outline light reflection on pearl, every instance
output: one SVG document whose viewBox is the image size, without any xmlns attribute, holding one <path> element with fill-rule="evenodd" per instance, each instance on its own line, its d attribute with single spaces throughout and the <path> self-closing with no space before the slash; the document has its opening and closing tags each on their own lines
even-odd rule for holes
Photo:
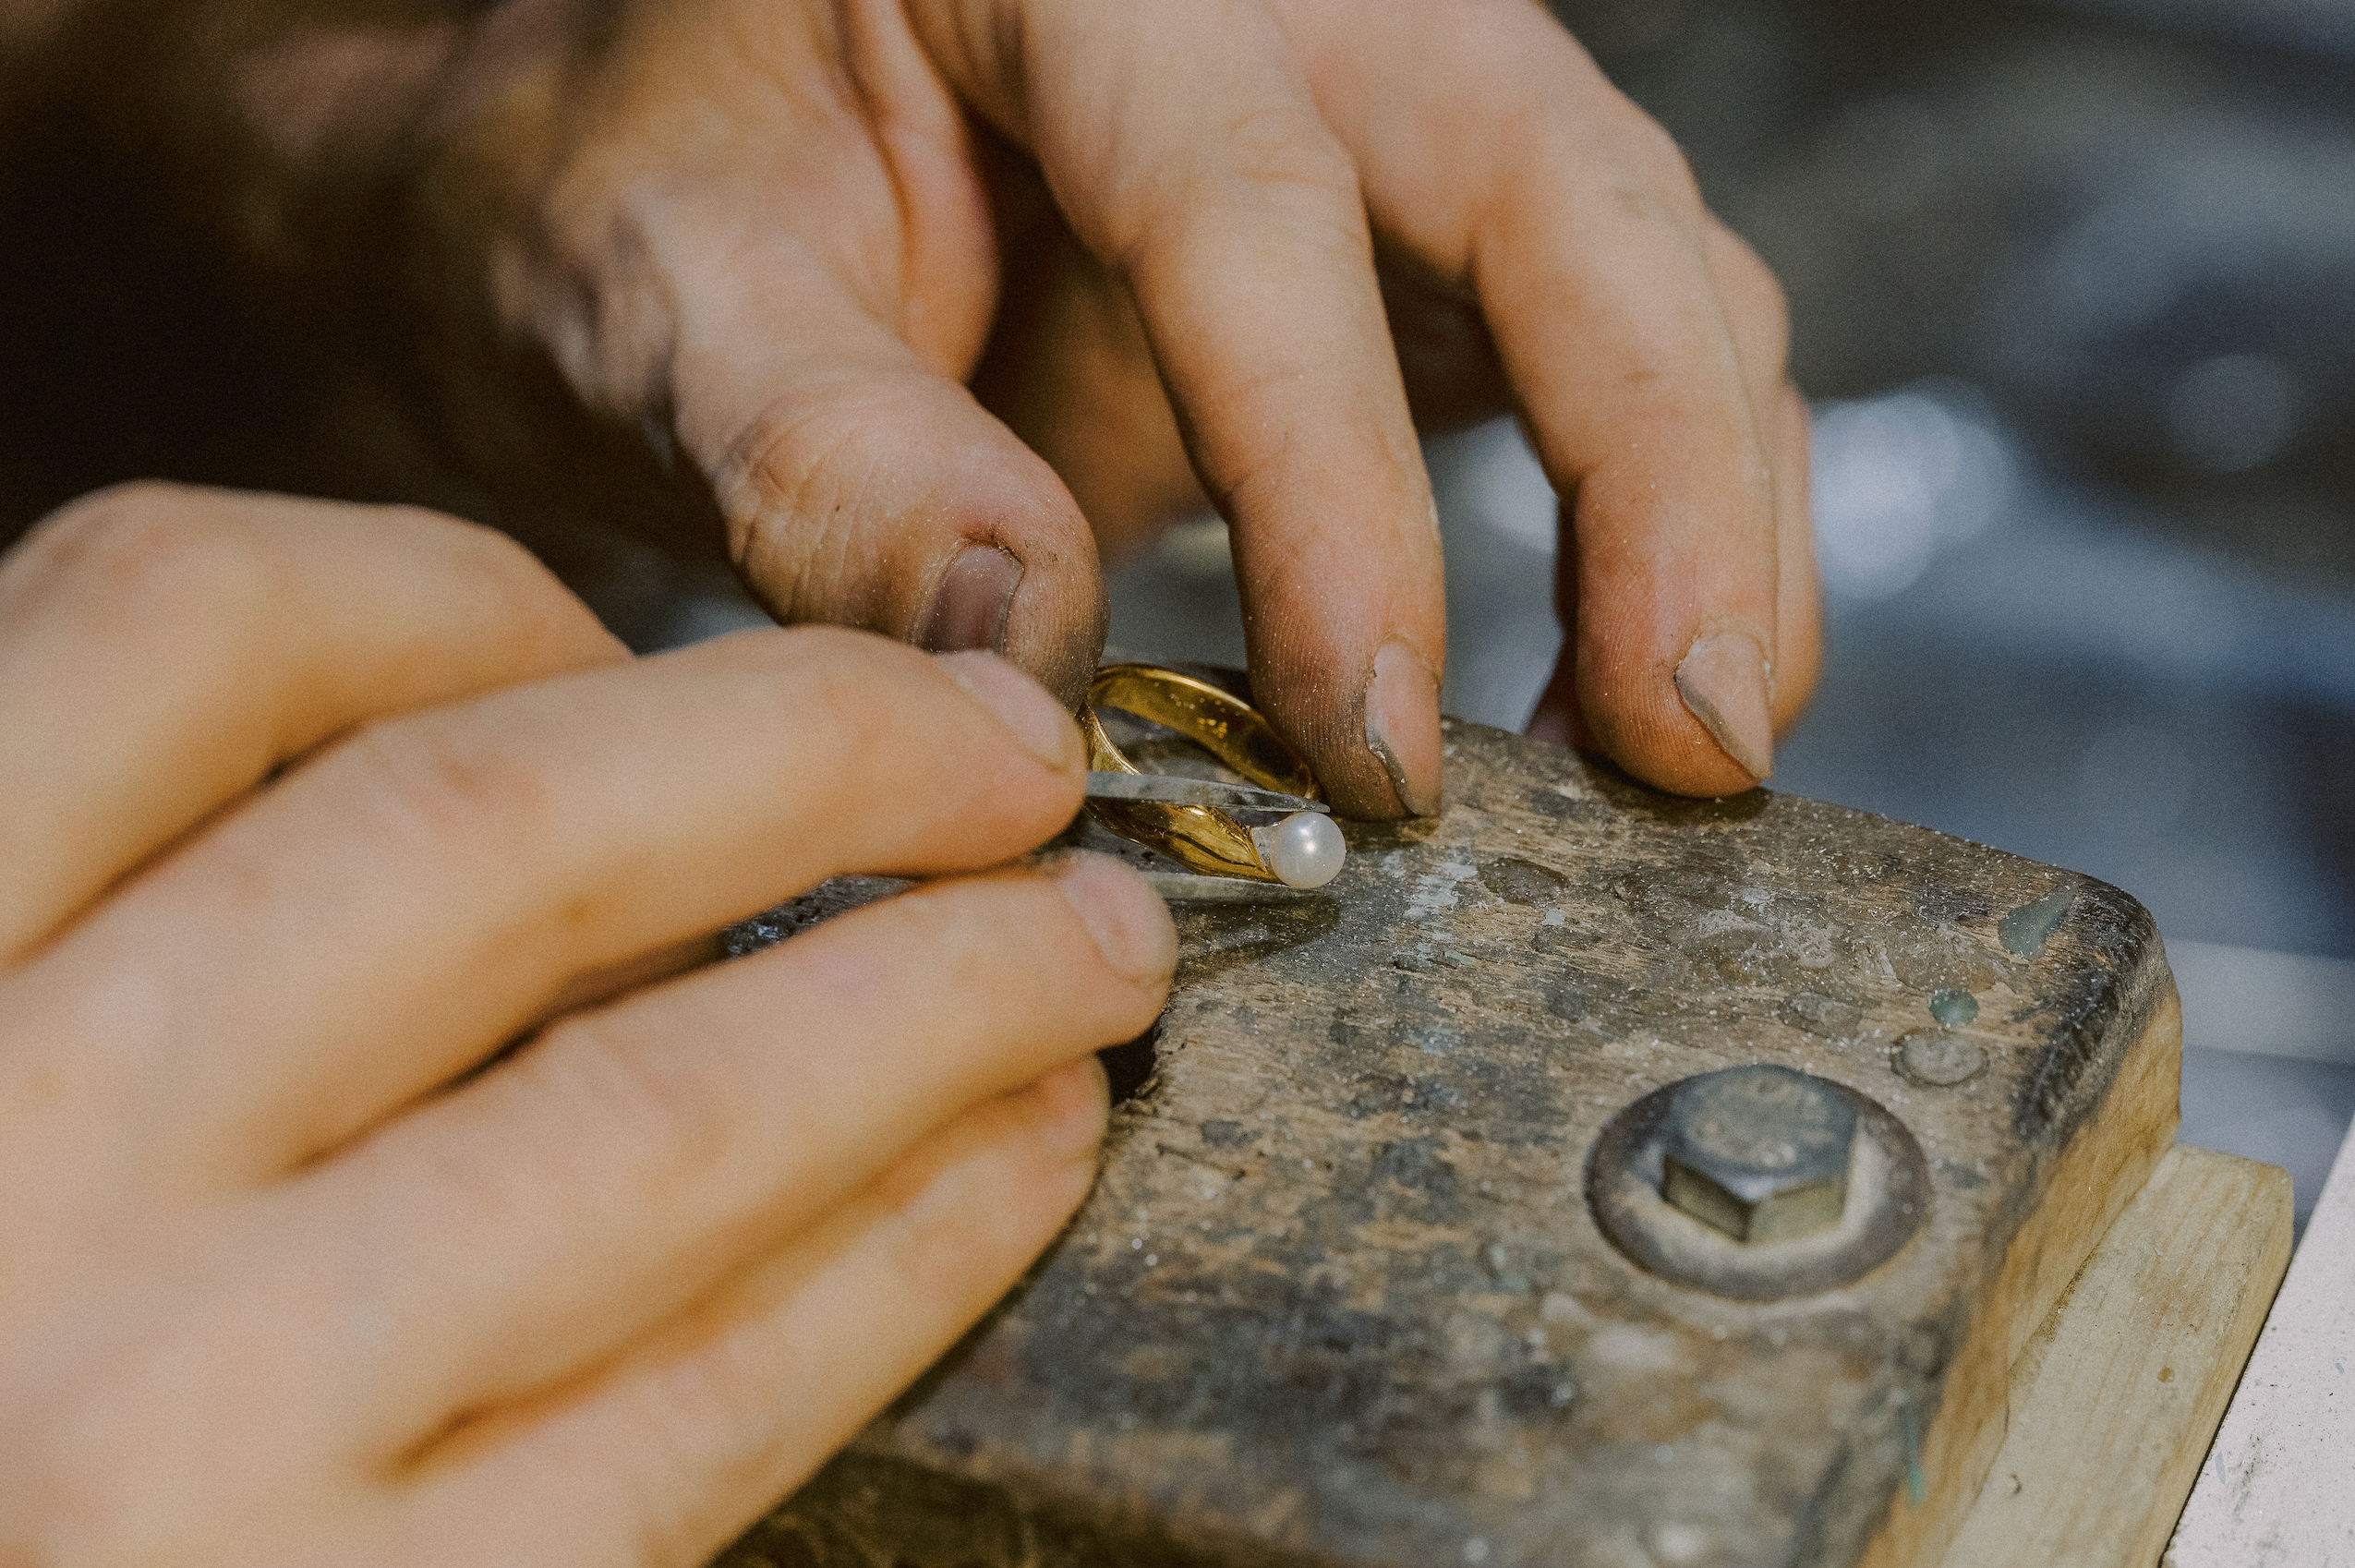
<svg viewBox="0 0 2355 1568">
<path fill-rule="evenodd" d="M 1270 827 L 1255 828 L 1251 834 L 1264 863 L 1285 885 L 1300 889 L 1317 888 L 1331 881 L 1342 869 L 1347 851 L 1340 829 L 1327 814 L 1306 811 L 1296 813 Z"/>
</svg>

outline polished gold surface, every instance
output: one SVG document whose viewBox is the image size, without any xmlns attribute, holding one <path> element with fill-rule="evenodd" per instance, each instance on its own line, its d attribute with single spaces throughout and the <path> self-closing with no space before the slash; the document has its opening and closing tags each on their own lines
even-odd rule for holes
<svg viewBox="0 0 2355 1568">
<path fill-rule="evenodd" d="M 1255 709 L 1214 686 L 1170 669 L 1126 662 L 1099 669 L 1079 717 L 1088 743 L 1091 769 L 1135 774 L 1144 771 L 1129 762 L 1106 733 L 1094 709 L 1115 707 L 1168 728 L 1205 749 L 1251 785 L 1314 800 L 1322 798 L 1308 765 Z M 1231 814 L 1216 808 L 1091 799 L 1087 810 L 1105 827 L 1203 874 L 1269 882 L 1282 881 L 1263 861 L 1250 828 Z"/>
</svg>

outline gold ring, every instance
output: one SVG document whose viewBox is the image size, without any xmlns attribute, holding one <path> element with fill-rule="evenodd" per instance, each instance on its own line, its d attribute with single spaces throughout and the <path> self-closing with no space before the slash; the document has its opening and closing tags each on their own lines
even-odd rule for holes
<svg viewBox="0 0 2355 1568">
<path fill-rule="evenodd" d="M 1098 669 L 1079 717 L 1087 741 L 1092 770 L 1138 774 L 1143 772 L 1123 755 L 1095 715 L 1098 706 L 1117 708 L 1166 727 L 1200 745 L 1252 786 L 1312 800 L 1322 799 L 1310 766 L 1254 708 L 1214 686 L 1178 671 L 1147 664 L 1121 663 Z M 1217 807 L 1091 799 L 1087 810 L 1105 827 L 1200 873 L 1308 887 L 1320 887 L 1339 872 L 1347 849 L 1329 815 L 1301 811 L 1270 826 L 1253 827 Z"/>
</svg>

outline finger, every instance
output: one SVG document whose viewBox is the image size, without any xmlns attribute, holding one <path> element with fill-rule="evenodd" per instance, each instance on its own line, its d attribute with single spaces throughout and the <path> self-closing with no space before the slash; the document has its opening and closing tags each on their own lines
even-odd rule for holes
<svg viewBox="0 0 2355 1568">
<path fill-rule="evenodd" d="M 1754 416 L 1769 433 L 1769 459 L 1779 467 L 1785 454 L 1770 436 L 1781 416 L 1781 402 L 1791 388 L 1786 375 L 1789 332 L 1788 308 L 1779 283 L 1747 244 L 1711 215 L 1702 213 L 1701 239 L 1710 283 L 1723 307 L 1724 323 Z"/>
<path fill-rule="evenodd" d="M 711 355 L 693 375 L 700 423 L 731 432 L 707 457 L 740 574 L 779 620 L 860 626 L 934 650 L 986 649 L 1001 653 L 1075 706 L 1103 644 L 1106 614 L 1089 525 L 1052 468 L 959 385 L 916 365 L 905 344 L 844 304 L 830 331 L 808 324 L 816 308 L 803 304 L 796 349 L 753 365 Z M 737 332 L 707 325 L 717 304 L 705 298 L 689 314 L 696 328 L 724 342 Z"/>
<path fill-rule="evenodd" d="M 1771 774 L 1770 711 L 1778 578 L 1773 486 L 1760 431 L 1705 252 L 1676 195 L 1631 209 L 1600 189 L 1576 205 L 1592 222 L 1523 248 L 1500 243 L 1500 259 L 1483 268 L 1504 361 L 1528 408 L 1541 458 L 1560 493 L 1575 496 L 1575 518 L 1563 552 L 1574 564 L 1575 609 L 1569 618 L 1579 708 L 1608 753 L 1643 778 L 1679 792 L 1723 795 Z M 1668 170 L 1628 175 L 1667 185 Z M 1572 270 L 1550 263 L 1561 254 L 1576 255 Z"/>
<path fill-rule="evenodd" d="M 525 289 L 528 314 L 589 403 L 670 430 L 713 486 L 740 574 L 779 620 L 858 626 L 936 650 L 996 649 L 1076 705 L 1101 648 L 1105 610 L 1086 522 L 1048 466 L 984 410 L 962 386 L 985 339 L 997 282 L 990 218 L 964 114 L 915 48 L 895 5 L 857 0 L 835 6 L 733 6 L 724 28 L 680 25 L 675 7 L 630 7 L 604 49 L 560 179 L 528 196 L 547 254 Z M 689 146 L 694 177 L 678 175 Z"/>
<path fill-rule="evenodd" d="M 1809 417 L 1806 402 L 1788 378 L 1789 312 L 1780 285 L 1747 244 L 1712 218 L 1704 227 L 1711 273 L 1725 308 L 1749 399 L 1768 450 L 1773 491 L 1777 577 L 1775 598 L 1776 637 L 1770 709 L 1771 727 L 1778 735 L 1795 721 L 1812 692 L 1821 663 L 1820 591 L 1814 559 L 1809 488 Z"/>
<path fill-rule="evenodd" d="M 1723 301 L 1745 387 L 1769 457 L 1776 542 L 1776 640 L 1770 709 L 1772 727 L 1779 733 L 1797 718 L 1814 687 L 1821 659 L 1819 588 L 1815 566 L 1808 495 L 1810 420 L 1806 402 L 1787 378 L 1788 310 L 1781 287 L 1747 244 L 1713 219 L 1704 226 L 1711 275 Z"/>
<path fill-rule="evenodd" d="M 827 1217 L 610 1368 L 466 1428 L 425 1458 L 403 1501 L 425 1561 L 700 1563 L 802 1481 L 1008 1290 L 1088 1192 L 1105 1115 L 1101 1070 L 1083 1060 L 966 1115 Z"/>
<path fill-rule="evenodd" d="M 1564 543 L 1565 590 L 1576 594 L 1571 647 L 1582 715 L 1612 755 L 1654 784 L 1701 794 L 1745 788 L 1771 768 L 1769 695 L 1776 647 L 1776 520 L 1769 455 L 1738 326 L 1714 276 L 1710 226 L 1685 163 L 1662 131 L 1618 93 L 1543 10 L 1514 0 L 1386 13 L 1390 26 L 1367 28 L 1360 9 L 1329 0 L 1283 0 L 1287 24 L 1310 59 L 1320 103 L 1358 161 L 1377 227 L 1443 276 L 1473 285 L 1554 488 L 1575 501 L 1575 525 Z M 1413 92 L 1388 95 L 1377 84 L 1414 81 Z"/>
<path fill-rule="evenodd" d="M 0 964 L 31 947 L 110 884 L 284 762 L 332 735 L 370 719 L 626 657 L 588 611 L 523 550 L 493 532 L 421 512 L 144 485 L 108 490 L 70 506 L 41 525 L 0 566 Z"/>
<path fill-rule="evenodd" d="M 1082 753 L 1070 718 L 1035 684 L 985 654 L 937 660 L 860 633 L 806 629 L 739 634 L 622 668 L 586 672 L 380 724 L 325 753 L 132 883 L 13 981 L 0 1005 L 11 1036 L 0 1076 L 43 1084 L 46 1103 L 74 1105 L 25 1125 L 108 1128 L 143 1182 L 174 1195 L 263 1178 L 338 1143 L 390 1109 L 483 1059 L 581 976 L 708 932 L 840 871 L 962 871 L 1001 861 L 1063 826 L 1079 805 Z"/>
<path fill-rule="evenodd" d="M 1712 221 L 1707 230 L 1713 278 L 1728 304 L 1728 314 L 1749 396 L 1764 424 L 1771 450 L 1775 526 L 1777 648 L 1769 714 L 1774 732 L 1793 723 L 1811 694 L 1821 662 L 1820 597 L 1813 551 L 1808 494 L 1808 416 L 1805 401 L 1785 377 L 1787 317 L 1780 288 L 1744 243 Z M 1528 725 L 1528 733 L 1593 750 L 1606 750 L 1580 712 L 1577 684 L 1578 639 L 1566 638 L 1560 663 Z M 1575 624 L 1579 600 L 1574 563 L 1565 567 L 1560 598 L 1565 624 Z"/>
<path fill-rule="evenodd" d="M 933 56 L 1008 134 L 1033 150 L 1073 232 L 1130 290 L 1205 490 L 1233 525 L 1253 686 L 1270 715 L 1309 758 L 1337 806 L 1355 814 L 1386 816 L 1437 809 L 1440 754 L 1436 697 L 1445 651 L 1440 554 L 1431 501 L 1387 333 L 1360 191 L 1348 156 L 1323 124 L 1283 32 L 1262 5 L 1165 0 L 1111 7 L 1057 1 L 972 8 L 1004 24 L 961 30 L 959 7 L 936 0 L 912 13 Z"/>
<path fill-rule="evenodd" d="M 847 915 L 761 954 L 556 1026 L 542 1040 L 448 1100 L 406 1117 L 307 1183 L 293 1230 L 365 1236 L 380 1292 L 369 1307 L 379 1331 L 365 1386 L 394 1385 L 372 1403 L 399 1432 L 515 1398 L 614 1352 L 876 1178 L 902 1151 L 970 1105 L 1145 1029 L 1160 1007 L 1177 951 L 1166 910 L 1133 873 L 1098 857 L 1073 857 L 1052 868 L 934 886 Z"/>
</svg>

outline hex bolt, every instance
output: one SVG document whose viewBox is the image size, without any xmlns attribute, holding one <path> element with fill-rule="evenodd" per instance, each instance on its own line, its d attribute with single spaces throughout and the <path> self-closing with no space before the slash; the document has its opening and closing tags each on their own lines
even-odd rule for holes
<svg viewBox="0 0 2355 1568">
<path fill-rule="evenodd" d="M 1857 1117 L 1853 1105 L 1832 1084 L 1790 1068 L 1760 1064 L 1699 1075 L 1678 1085 L 1663 1126 L 1661 1196 L 1668 1203 L 1741 1243 L 1757 1246 L 1800 1239 L 1835 1226 L 1842 1215 Z"/>
</svg>

